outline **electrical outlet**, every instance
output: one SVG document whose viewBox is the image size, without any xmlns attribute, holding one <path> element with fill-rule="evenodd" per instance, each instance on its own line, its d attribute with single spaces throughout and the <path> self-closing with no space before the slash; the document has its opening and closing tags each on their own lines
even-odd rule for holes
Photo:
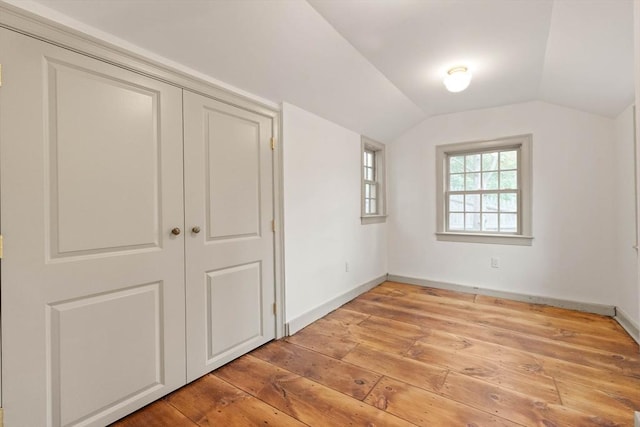
<svg viewBox="0 0 640 427">
<path fill-rule="evenodd" d="M 345 272 L 349 272 L 349 263 L 347 262 L 345 262 Z"/>
<path fill-rule="evenodd" d="M 491 260 L 491 267 L 494 268 L 499 268 L 500 266 L 500 262 L 499 258 L 495 257 L 492 257 Z"/>
</svg>

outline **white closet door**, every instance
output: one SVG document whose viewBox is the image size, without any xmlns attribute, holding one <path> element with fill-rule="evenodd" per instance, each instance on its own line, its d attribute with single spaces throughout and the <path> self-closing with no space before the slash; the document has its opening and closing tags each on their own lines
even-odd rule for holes
<svg viewBox="0 0 640 427">
<path fill-rule="evenodd" d="M 171 235 L 173 227 L 183 228 L 183 177 L 181 89 L 0 28 L 0 60 L 3 66 L 3 84 L 0 90 L 1 226 L 5 244 L 5 256 L 2 262 L 2 365 L 5 426 L 49 426 L 104 425 L 154 400 L 185 383 L 184 234 Z"/>
<path fill-rule="evenodd" d="M 258 346 L 275 338 L 274 293 L 274 239 L 271 223 L 273 216 L 272 152 L 270 142 L 273 132 L 273 124 L 271 118 L 185 91 L 184 96 L 185 184 L 187 334 L 187 379 L 191 381 Z"/>
</svg>

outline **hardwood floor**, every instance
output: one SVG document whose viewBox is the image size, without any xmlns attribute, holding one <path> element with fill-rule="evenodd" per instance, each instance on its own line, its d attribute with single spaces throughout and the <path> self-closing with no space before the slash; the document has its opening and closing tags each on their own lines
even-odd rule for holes
<svg viewBox="0 0 640 427">
<path fill-rule="evenodd" d="M 205 376 L 115 424 L 119 427 L 146 426 L 405 426 L 609 426 L 633 426 L 633 410 L 640 410 L 640 360 L 637 345 L 613 319 L 603 316 L 471 294 L 386 282 L 288 338 L 270 343 Z"/>
</svg>

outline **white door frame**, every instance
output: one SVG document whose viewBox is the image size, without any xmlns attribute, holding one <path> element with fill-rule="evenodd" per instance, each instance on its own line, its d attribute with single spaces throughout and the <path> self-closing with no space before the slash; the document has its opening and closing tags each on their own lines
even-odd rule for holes
<svg viewBox="0 0 640 427">
<path fill-rule="evenodd" d="M 276 137 L 273 160 L 273 185 L 275 232 L 274 247 L 275 271 L 276 339 L 285 336 L 285 308 L 283 208 L 283 185 L 281 131 L 281 106 L 277 104 L 201 74 L 163 58 L 129 45 L 125 47 L 119 45 L 117 40 L 106 40 L 88 32 L 83 32 L 38 14 L 46 14 L 45 10 L 33 5 L 28 5 L 34 12 L 0 1 L 0 27 L 8 29 L 100 60 L 170 84 L 185 89 L 222 101 L 235 106 L 269 116 L 273 118 L 273 133 Z M 0 407 L 2 396 L 0 376 Z M 0 350 L 1 348 L 1 328 L 0 330 Z"/>
</svg>

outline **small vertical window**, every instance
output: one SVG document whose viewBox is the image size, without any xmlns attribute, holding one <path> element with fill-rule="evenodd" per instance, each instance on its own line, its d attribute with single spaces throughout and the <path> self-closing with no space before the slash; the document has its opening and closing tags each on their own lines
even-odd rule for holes
<svg viewBox="0 0 640 427">
<path fill-rule="evenodd" d="M 385 222 L 385 166 L 384 162 L 385 156 L 385 148 L 383 144 L 374 141 L 364 137 L 362 137 L 362 157 L 361 174 L 362 189 L 361 202 L 361 216 L 363 224 L 381 222 Z"/>
<path fill-rule="evenodd" d="M 364 211 L 365 215 L 374 215 L 378 213 L 377 196 L 376 167 L 376 155 L 375 151 L 368 149 L 364 149 L 363 168 L 363 175 L 365 191 L 364 199 L 365 203 Z"/>
</svg>

